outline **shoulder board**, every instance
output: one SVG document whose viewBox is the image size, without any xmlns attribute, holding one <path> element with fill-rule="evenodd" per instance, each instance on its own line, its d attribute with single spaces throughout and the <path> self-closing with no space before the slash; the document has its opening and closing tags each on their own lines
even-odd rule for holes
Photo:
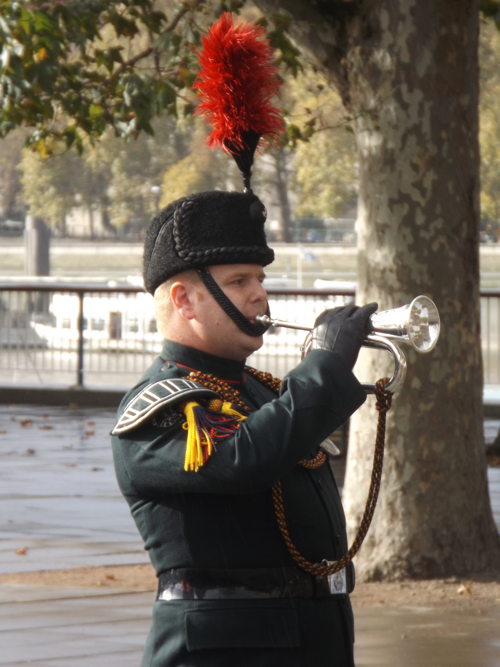
<svg viewBox="0 0 500 667">
<path fill-rule="evenodd" d="M 182 401 L 196 397 L 217 397 L 216 393 L 197 384 L 193 381 L 185 378 L 173 378 L 154 382 L 148 385 L 127 404 L 118 421 L 111 432 L 112 435 L 119 435 L 134 429 L 149 419 L 153 414 L 169 405 L 173 405 Z"/>
</svg>

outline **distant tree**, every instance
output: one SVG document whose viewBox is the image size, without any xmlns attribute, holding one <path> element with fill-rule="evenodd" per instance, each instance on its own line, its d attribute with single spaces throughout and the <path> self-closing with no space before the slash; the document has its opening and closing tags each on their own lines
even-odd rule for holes
<svg viewBox="0 0 500 667">
<path fill-rule="evenodd" d="M 291 192 L 293 188 L 292 176 L 293 172 L 291 151 L 284 145 L 270 150 L 258 161 L 260 166 L 257 173 L 260 178 L 256 179 L 259 191 L 265 194 L 265 198 L 273 207 L 274 215 L 278 223 L 278 239 L 284 242 L 292 242 L 292 214 L 293 204 Z"/>
<path fill-rule="evenodd" d="M 342 216 L 347 209 L 355 207 L 357 196 L 358 172 L 358 161 L 352 119 L 343 106 L 339 95 L 327 83 L 324 77 L 318 72 L 309 67 L 290 83 L 287 100 L 289 107 L 289 117 L 293 128 L 297 125 L 303 128 L 299 133 L 303 140 L 297 142 L 293 157 L 293 188 L 295 203 L 294 209 L 297 217 L 309 216 L 327 218 Z"/>
<path fill-rule="evenodd" d="M 20 165 L 22 173 L 21 180 L 23 187 L 25 201 L 29 208 L 31 214 L 41 219 L 62 234 L 66 234 L 66 223 L 67 215 L 75 205 L 78 192 L 75 188 L 78 177 L 81 172 L 81 160 L 77 154 L 72 152 L 67 152 L 58 159 L 51 162 L 51 168 L 47 168 L 46 161 L 37 153 L 30 151 L 24 151 Z"/>
<path fill-rule="evenodd" d="M 11 218 L 18 219 L 24 214 L 24 204 L 22 196 L 22 188 L 18 169 L 21 158 L 22 148 L 27 134 L 19 128 L 4 139 L 0 141 L 0 219 L 5 218 Z"/>
<path fill-rule="evenodd" d="M 334 130 L 319 131 L 306 143 L 300 143 L 294 157 L 295 173 L 296 215 L 301 216 L 310 216 L 326 218 L 343 217 L 348 209 L 356 208 L 358 182 L 357 165 L 357 153 L 352 134 L 348 134 L 345 127 Z"/>
<path fill-rule="evenodd" d="M 179 123 L 173 116 L 154 120 L 155 136 L 141 135 L 134 141 L 124 141 L 119 138 L 109 137 L 105 144 L 103 161 L 109 171 L 107 209 L 110 221 L 116 229 L 132 222 L 136 229 L 147 224 L 161 202 L 162 193 L 156 194 L 154 189 L 162 186 L 165 170 L 188 154 L 192 130 L 192 119 Z"/>
<path fill-rule="evenodd" d="M 163 174 L 161 183 L 162 193 L 160 203 L 163 206 L 174 200 L 194 192 L 224 188 L 235 189 L 241 186 L 241 180 L 238 176 L 235 164 L 220 151 L 214 151 L 207 146 L 205 141 L 206 127 L 198 120 L 190 120 L 189 125 L 191 133 L 191 138 L 186 144 L 186 151 L 180 155 L 178 160 L 172 161 Z"/>
<path fill-rule="evenodd" d="M 43 218 L 51 226 L 65 230 L 65 219 L 76 205 L 87 211 L 90 222 L 88 233 L 92 236 L 96 232 L 91 221 L 98 214 L 108 233 L 114 234 L 119 228 L 128 223 L 145 226 L 155 211 L 156 199 L 151 188 L 160 184 L 165 168 L 188 151 L 189 122 L 184 123 L 184 127 L 171 116 L 161 120 L 155 120 L 155 137 L 142 134 L 136 140 L 127 142 L 111 135 L 109 131 L 95 144 L 86 142 L 86 148 L 80 156 L 74 151 L 68 151 L 64 143 L 59 142 L 59 153 L 55 141 L 51 141 L 52 155 L 46 157 L 26 149 L 20 165 L 25 200 L 33 214 Z M 51 202 L 45 201 L 50 196 Z"/>
</svg>

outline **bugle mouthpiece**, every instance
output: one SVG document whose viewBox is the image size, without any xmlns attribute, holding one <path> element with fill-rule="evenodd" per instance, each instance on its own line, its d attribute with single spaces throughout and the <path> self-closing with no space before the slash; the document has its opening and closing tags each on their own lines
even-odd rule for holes
<svg viewBox="0 0 500 667">
<path fill-rule="evenodd" d="M 265 314 L 258 314 L 255 319 L 258 323 L 268 328 L 272 326 L 281 327 L 299 330 L 310 331 L 312 330 L 312 328 L 294 323 L 272 318 Z"/>
<path fill-rule="evenodd" d="M 268 328 L 272 326 L 273 322 L 273 321 L 268 315 L 264 314 L 260 314 L 255 317 L 256 322 L 259 324 Z"/>
</svg>

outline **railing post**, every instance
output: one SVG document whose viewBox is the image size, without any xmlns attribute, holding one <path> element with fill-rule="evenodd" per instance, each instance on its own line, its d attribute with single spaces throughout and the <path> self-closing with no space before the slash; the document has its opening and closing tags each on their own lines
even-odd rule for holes
<svg viewBox="0 0 500 667">
<path fill-rule="evenodd" d="M 84 339 L 83 335 L 84 329 L 84 319 L 83 304 L 85 292 L 83 290 L 78 292 L 79 305 L 78 310 L 78 329 L 77 352 L 77 387 L 83 387 L 84 379 Z"/>
</svg>

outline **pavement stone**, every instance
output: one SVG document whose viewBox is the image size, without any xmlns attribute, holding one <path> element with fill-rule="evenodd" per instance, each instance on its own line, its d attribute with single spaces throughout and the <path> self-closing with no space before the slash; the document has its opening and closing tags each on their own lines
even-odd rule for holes
<svg viewBox="0 0 500 667">
<path fill-rule="evenodd" d="M 111 592 L 89 589 L 45 589 L 36 593 L 32 587 L 26 587 L 21 591 L 12 589 L 20 587 L 8 587 L 13 598 L 23 598 L 17 602 L 2 600 L 0 604 L 0 665 L 15 667 L 22 665 L 45 667 L 80 667 L 138 667 L 149 624 L 152 601 L 152 593 Z"/>
<path fill-rule="evenodd" d="M 0 405 L 0 453 L 2 461 L 0 468 L 0 527 L 3 539 L 0 544 L 0 572 L 4 573 L 101 565 L 131 564 L 148 562 L 128 508 L 119 491 L 114 474 L 109 434 L 114 422 L 114 411 L 91 408 L 73 408 L 56 406 Z"/>
<path fill-rule="evenodd" d="M 18 667 L 138 667 L 149 626 L 152 602 L 152 593 L 111 592 L 94 589 L 46 589 L 42 592 L 30 587 L 9 587 L 11 596 L 4 590 L 0 606 L 0 665 Z M 357 608 L 355 604 L 356 637 L 356 667 L 497 667 L 500 663 L 500 608 L 496 607 L 470 613 L 408 606 L 404 608 Z"/>
</svg>

